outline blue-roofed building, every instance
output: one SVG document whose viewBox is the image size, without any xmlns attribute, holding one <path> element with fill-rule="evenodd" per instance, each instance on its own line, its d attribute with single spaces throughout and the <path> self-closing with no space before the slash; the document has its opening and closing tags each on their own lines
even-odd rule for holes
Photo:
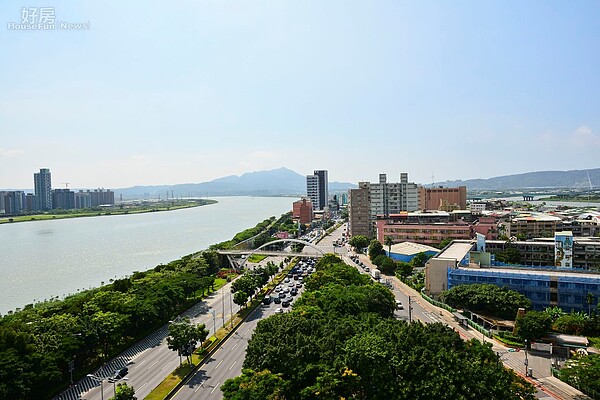
<svg viewBox="0 0 600 400">
<path fill-rule="evenodd" d="M 531 300 L 533 310 L 542 310 L 547 307 L 558 306 L 567 312 L 574 311 L 588 312 L 588 294 L 592 295 L 592 307 L 596 306 L 600 298 L 600 271 L 595 271 L 572 268 L 561 268 L 554 265 L 546 267 L 534 266 L 495 266 L 494 258 L 474 241 L 456 241 L 427 262 L 425 272 L 425 289 L 427 293 L 435 297 L 444 291 L 458 285 L 465 284 L 485 283 L 503 286 L 521 293 Z"/>
</svg>

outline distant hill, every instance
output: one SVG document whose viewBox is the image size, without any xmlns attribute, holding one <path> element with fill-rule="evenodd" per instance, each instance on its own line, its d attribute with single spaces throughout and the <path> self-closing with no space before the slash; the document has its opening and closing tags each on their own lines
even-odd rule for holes
<svg viewBox="0 0 600 400">
<path fill-rule="evenodd" d="M 169 185 L 147 186 L 137 186 L 129 188 L 115 189 L 115 197 L 123 196 L 125 200 L 134 199 L 155 198 L 159 197 L 164 199 L 168 196 L 181 197 L 233 196 L 241 195 L 258 196 L 279 196 L 306 195 L 306 177 L 286 168 L 278 168 L 280 169 L 251 172 L 238 176 L 233 175 L 215 179 L 209 182 Z M 336 182 L 329 182 L 329 189 L 331 193 L 347 190 L 358 186 L 350 183 Z"/>
<path fill-rule="evenodd" d="M 543 171 L 503 176 L 486 179 L 456 180 L 436 183 L 436 186 L 441 185 L 451 187 L 464 185 L 470 190 L 496 190 L 519 189 L 550 188 L 558 188 L 589 189 L 588 172 L 592 186 L 596 189 L 600 187 L 600 168 L 585 170 L 555 171 Z"/>
</svg>

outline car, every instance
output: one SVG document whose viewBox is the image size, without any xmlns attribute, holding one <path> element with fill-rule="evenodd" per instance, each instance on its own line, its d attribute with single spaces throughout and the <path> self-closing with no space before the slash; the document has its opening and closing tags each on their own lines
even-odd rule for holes
<svg viewBox="0 0 600 400">
<path fill-rule="evenodd" d="M 300 288 L 304 285 L 300 282 L 296 284 L 296 288 Z"/>
<path fill-rule="evenodd" d="M 280 304 L 281 302 L 281 298 L 277 297 L 276 296 L 273 300 L 274 303 L 276 304 Z"/>
<path fill-rule="evenodd" d="M 403 310 L 404 308 L 400 300 L 396 300 L 396 308 L 399 310 Z"/>
<path fill-rule="evenodd" d="M 286 299 L 282 301 L 281 305 L 284 307 L 288 307 L 290 304 L 290 300 L 288 299 Z"/>
<path fill-rule="evenodd" d="M 278 286 L 274 288 L 275 292 L 279 292 L 283 289 L 279 286 Z"/>
<path fill-rule="evenodd" d="M 290 279 L 286 277 L 284 280 L 284 283 L 289 283 L 290 281 Z"/>
<path fill-rule="evenodd" d="M 275 313 L 276 314 L 280 314 L 284 312 L 282 308 L 276 308 Z"/>
<path fill-rule="evenodd" d="M 364 268 L 365 272 L 368 272 L 366 273 L 370 272 L 370 268 L 369 267 L 366 267 Z"/>
<path fill-rule="evenodd" d="M 271 298 L 272 297 L 268 296 L 264 298 L 263 297 L 262 303 L 265 305 L 267 305 L 271 303 Z"/>
<path fill-rule="evenodd" d="M 110 380 L 115 381 L 121 379 L 128 374 L 128 367 L 124 367 L 115 371 L 114 375 L 108 380 Z"/>
</svg>

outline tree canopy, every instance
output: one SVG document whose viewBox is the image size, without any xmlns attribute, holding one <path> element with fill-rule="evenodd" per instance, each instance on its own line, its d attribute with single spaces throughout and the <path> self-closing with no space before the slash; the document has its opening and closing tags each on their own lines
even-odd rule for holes
<svg viewBox="0 0 600 400">
<path fill-rule="evenodd" d="M 390 291 L 381 285 L 354 273 L 355 269 L 331 258 L 317 262 L 317 271 L 307 279 L 305 292 L 293 306 L 292 312 L 274 315 L 260 321 L 249 343 L 242 375 L 223 384 L 222 389 L 225 400 L 260 399 L 332 399 L 388 400 L 395 399 L 533 399 L 531 386 L 502 366 L 497 355 L 489 347 L 474 340 L 465 343 L 453 329 L 441 324 L 408 323 L 393 317 L 394 299 Z"/>
<path fill-rule="evenodd" d="M 518 308 L 529 308 L 531 304 L 530 300 L 520 293 L 509 289 L 505 287 L 501 287 L 491 284 L 468 284 L 466 285 L 458 285 L 442 293 L 442 297 L 445 303 L 453 307 L 467 309 L 473 312 L 501 318 L 515 320 Z"/>
</svg>

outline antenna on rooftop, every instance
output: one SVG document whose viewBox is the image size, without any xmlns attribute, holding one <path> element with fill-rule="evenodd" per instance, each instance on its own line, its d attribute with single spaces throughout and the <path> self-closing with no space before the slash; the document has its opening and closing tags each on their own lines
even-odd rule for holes
<svg viewBox="0 0 600 400">
<path fill-rule="evenodd" d="M 70 183 L 68 182 L 64 182 L 60 184 L 64 184 L 66 189 L 68 189 L 68 187 Z M 588 177 L 589 179 L 589 175 L 588 173 Z"/>
<path fill-rule="evenodd" d="M 434 175 L 432 170 L 432 177 L 431 175 L 432 179 L 432 189 L 435 185 L 434 180 Z"/>
</svg>

